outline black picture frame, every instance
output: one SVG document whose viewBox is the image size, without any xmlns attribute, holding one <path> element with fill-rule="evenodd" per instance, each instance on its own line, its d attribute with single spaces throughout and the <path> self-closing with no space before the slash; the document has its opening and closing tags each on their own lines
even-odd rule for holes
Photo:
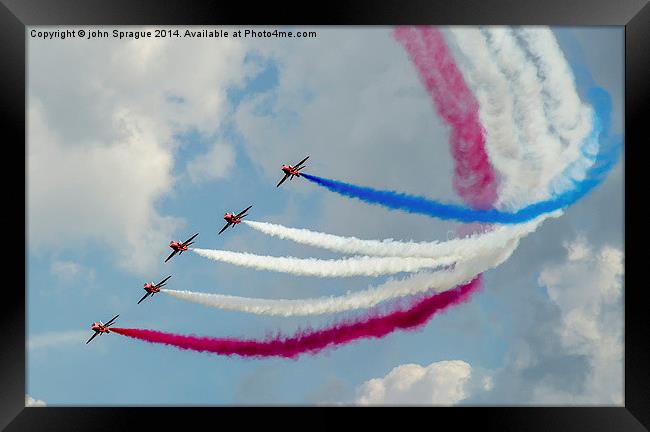
<svg viewBox="0 0 650 432">
<path fill-rule="evenodd" d="M 245 2 L 125 0 L 0 0 L 1 111 L 7 125 L 5 151 L 11 149 L 20 152 L 16 157 L 5 159 L 4 185 L 12 187 L 22 175 L 25 180 L 22 208 L 26 210 L 26 169 L 18 158 L 26 157 L 25 136 L 26 118 L 26 27 L 34 25 L 245 25 L 282 24 L 321 25 L 387 25 L 410 24 L 453 25 L 505 24 L 512 25 L 605 25 L 625 26 L 625 149 L 632 149 L 632 158 L 625 152 L 625 178 L 644 179 L 637 175 L 641 157 L 635 157 L 647 140 L 642 140 L 643 115 L 650 99 L 650 7 L 647 0 L 563 0 L 541 1 L 484 0 L 430 1 L 423 0 L 375 2 L 371 0 L 333 1 L 304 4 L 268 2 L 256 2 L 255 6 Z M 133 430 L 140 420 L 148 428 L 169 424 L 170 417 L 193 415 L 193 421 L 212 420 L 227 413 L 204 409 L 178 408 L 28 408 L 24 407 L 25 389 L 25 296 L 19 287 L 27 285 L 26 261 L 27 251 L 21 256 L 14 248 L 23 242 L 27 248 L 26 217 L 20 218 L 20 193 L 5 193 L 4 212 L 1 212 L 5 238 L 4 277 L 17 275 L 17 282 L 5 284 L 0 322 L 3 332 L 0 377 L 0 427 L 9 430 Z M 572 430 L 599 431 L 647 431 L 650 424 L 649 320 L 642 294 L 647 287 L 632 283 L 625 292 L 625 407 L 456 407 L 417 414 L 465 427 L 474 425 L 500 431 Z M 634 280 L 638 256 L 632 249 L 638 241 L 625 235 L 625 281 Z M 625 232 L 639 227 L 633 199 L 626 199 Z M 318 415 L 320 425 L 336 424 L 335 416 L 310 412 L 306 416 Z M 381 419 L 384 412 L 354 409 L 355 414 Z M 256 418 L 262 423 L 265 416 L 247 416 L 246 423 Z M 632 185 L 626 182 L 625 195 L 633 191 Z M 282 417 L 287 415 L 281 412 L 266 418 Z"/>
</svg>

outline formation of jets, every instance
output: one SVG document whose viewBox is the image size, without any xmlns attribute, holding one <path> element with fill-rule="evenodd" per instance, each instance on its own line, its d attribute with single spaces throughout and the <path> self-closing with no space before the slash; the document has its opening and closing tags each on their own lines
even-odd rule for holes
<svg viewBox="0 0 650 432">
<path fill-rule="evenodd" d="M 300 172 L 305 166 L 303 165 L 310 156 L 307 156 L 297 164 L 293 165 L 282 165 L 281 169 L 284 175 L 276 187 L 279 187 L 288 177 L 291 181 L 295 177 L 300 177 Z M 176 241 L 171 241 L 168 246 L 174 251 L 165 259 L 165 263 L 178 253 L 180 255 L 190 247 L 194 242 L 193 240 L 200 234 L 196 233 L 184 242 Z M 223 217 L 227 224 L 217 234 L 223 233 L 229 226 L 234 226 L 242 221 L 242 219 L 248 215 L 247 211 L 251 209 L 252 205 L 237 214 L 232 213 L 225 213 Z M 91 330 L 95 332 L 86 343 L 87 344 L 95 338 L 99 334 L 110 333 L 109 327 L 114 324 L 119 315 L 117 315 L 105 324 L 101 321 L 92 323 Z M 170 275 L 158 283 L 149 282 L 144 284 L 145 295 L 136 303 L 139 304 L 148 297 L 160 292 L 161 289 L 171 277 Z"/>
</svg>

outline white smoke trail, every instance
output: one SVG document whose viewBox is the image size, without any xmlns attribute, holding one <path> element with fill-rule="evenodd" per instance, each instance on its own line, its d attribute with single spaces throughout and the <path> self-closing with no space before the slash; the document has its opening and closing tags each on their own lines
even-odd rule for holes
<svg viewBox="0 0 650 432">
<path fill-rule="evenodd" d="M 522 157 L 519 161 L 535 186 L 529 190 L 528 200 L 537 201 L 549 198 L 549 192 L 546 186 L 550 180 L 561 172 L 563 164 L 557 162 L 558 155 L 562 153 L 562 144 L 558 137 L 549 133 L 550 126 L 544 111 L 544 100 L 541 82 L 537 75 L 537 69 L 527 56 L 523 48 L 519 45 L 512 29 L 501 27 L 488 27 L 481 30 L 486 40 L 489 52 L 496 61 L 499 68 L 509 83 L 509 89 L 514 99 L 515 114 L 513 121 L 519 129 L 522 142 L 523 152 Z"/>
<path fill-rule="evenodd" d="M 447 290 L 472 279 L 475 275 L 500 264 L 510 256 L 518 244 L 518 240 L 514 239 L 510 241 L 506 248 L 493 249 L 490 255 L 480 255 L 482 263 L 478 265 L 478 258 L 457 265 L 451 270 L 432 273 L 419 273 L 400 281 L 392 280 L 378 287 L 347 295 L 297 300 L 249 298 L 235 296 L 163 289 L 161 291 L 180 299 L 216 308 L 258 314 L 286 316 L 327 314 L 372 307 L 382 301 L 426 291 L 434 287 L 438 291 Z"/>
<path fill-rule="evenodd" d="M 498 266 L 510 257 L 525 234 L 534 231 L 547 217 L 560 217 L 563 211 L 557 211 L 538 218 L 525 224 L 530 226 L 511 236 L 504 244 L 496 243 L 477 252 L 470 258 L 445 271 L 421 273 L 411 276 L 403 280 L 391 280 L 378 287 L 372 287 L 363 291 L 336 297 L 332 296 L 319 298 L 294 300 L 284 299 L 264 299 L 163 289 L 162 291 L 177 298 L 211 307 L 257 314 L 287 316 L 327 314 L 372 307 L 383 301 L 424 292 L 433 289 L 438 292 L 451 289 L 474 278 L 478 274 Z"/>
<path fill-rule="evenodd" d="M 520 133 L 514 121 L 514 98 L 509 89 L 509 83 L 490 54 L 484 37 L 478 29 L 463 27 L 450 27 L 449 30 L 457 47 L 462 55 L 458 62 L 466 82 L 471 87 L 479 105 L 479 118 L 485 130 L 486 144 L 486 151 L 493 166 L 502 176 L 499 186 L 497 207 L 502 203 L 521 202 L 529 198 L 529 190 L 534 190 L 537 185 L 524 169 L 520 162 L 523 150 L 521 144 Z"/>
<path fill-rule="evenodd" d="M 487 27 L 481 31 L 486 38 L 489 50 L 510 85 L 510 90 L 515 100 L 515 122 L 521 132 L 520 138 L 524 147 L 524 153 L 519 161 L 537 186 L 530 190 L 529 201 L 537 201 L 549 198 L 552 194 L 563 191 L 558 186 L 562 183 L 549 187 L 553 179 L 561 178 L 564 170 L 571 164 L 575 164 L 575 168 L 569 175 L 580 181 L 592 161 L 590 158 L 582 158 L 580 152 L 592 127 L 592 109 L 580 101 L 571 71 L 550 30 L 532 29 L 527 40 L 547 40 L 542 44 L 532 44 L 528 53 L 519 42 L 515 31 L 509 28 L 497 27 Z M 540 55 L 553 63 L 553 79 L 546 79 L 544 73 L 539 70 L 545 62 L 532 59 Z M 570 122 L 578 126 L 568 132 L 559 119 L 567 120 L 561 116 L 568 116 Z M 536 52 L 541 45 L 546 51 L 543 55 Z M 564 107 L 557 107 L 557 97 L 562 100 Z M 553 86 L 560 82 L 565 84 L 559 88 Z M 556 93 L 559 89 L 563 93 Z"/>
<path fill-rule="evenodd" d="M 503 245 L 513 237 L 526 235 L 536 228 L 536 224 L 531 222 L 519 225 L 503 225 L 495 227 L 492 231 L 443 242 L 402 242 L 391 239 L 381 240 L 366 240 L 353 237 L 345 237 L 302 229 L 291 228 L 276 224 L 254 221 L 243 221 L 246 225 L 265 234 L 283 239 L 290 240 L 302 244 L 342 253 L 384 257 L 406 257 L 439 258 L 454 255 L 462 259 L 470 258 L 481 249 L 495 245 Z"/>
<path fill-rule="evenodd" d="M 546 27 L 525 27 L 516 29 L 514 33 L 521 41 L 533 63 L 537 66 L 545 98 L 545 108 L 546 116 L 550 119 L 553 132 L 559 136 L 563 143 L 563 160 L 572 162 L 566 175 L 559 175 L 549 185 L 550 193 L 560 193 L 573 186 L 571 179 L 582 180 L 593 163 L 599 144 L 596 136 L 591 134 L 595 123 L 594 118 L 595 113 L 591 106 L 582 102 L 576 89 L 575 80 L 572 70 L 551 30 Z"/>
<path fill-rule="evenodd" d="M 479 114 L 486 131 L 486 149 L 495 168 L 502 174 L 498 208 L 519 206 L 523 203 L 545 199 L 572 186 L 570 179 L 581 180 L 593 161 L 591 157 L 583 157 L 581 153 L 585 150 L 594 155 L 597 150 L 597 140 L 587 141 L 593 125 L 593 110 L 579 98 L 571 70 L 551 30 L 547 28 L 525 28 L 512 30 L 500 27 L 490 27 L 480 30 L 451 26 L 450 31 L 462 56 L 459 64 L 468 83 L 474 90 L 480 106 Z M 516 158 L 512 156 L 514 148 L 520 148 Z M 517 146 L 512 142 L 513 136 L 518 141 Z"/>
<path fill-rule="evenodd" d="M 590 107 L 581 101 L 575 86 L 575 80 L 569 64 L 564 55 L 551 29 L 547 27 L 519 27 L 514 30 L 515 34 L 525 42 L 530 57 L 536 64 L 546 98 L 544 106 L 555 131 L 568 146 L 577 143 L 581 143 L 591 131 L 592 123 L 592 113 Z"/>
<path fill-rule="evenodd" d="M 213 260 L 240 266 L 304 276 L 333 277 L 374 276 L 388 275 L 406 272 L 416 272 L 422 270 L 452 265 L 458 260 L 458 256 L 449 256 L 437 258 L 372 257 L 364 256 L 333 260 L 326 260 L 311 258 L 304 259 L 300 258 L 267 256 L 227 251 L 190 248 L 194 253 Z"/>
</svg>

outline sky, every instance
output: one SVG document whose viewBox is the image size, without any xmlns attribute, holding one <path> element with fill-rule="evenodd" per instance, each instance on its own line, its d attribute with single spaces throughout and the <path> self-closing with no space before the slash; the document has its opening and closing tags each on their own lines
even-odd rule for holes
<svg viewBox="0 0 650 432">
<path fill-rule="evenodd" d="M 275 187 L 281 177 L 280 166 L 310 156 L 307 172 L 371 187 L 397 190 L 448 202 L 461 202 L 452 186 L 454 168 L 447 127 L 439 117 L 403 47 L 393 39 L 390 27 L 316 27 L 317 37 L 296 39 L 250 38 L 50 39 L 28 38 L 27 259 L 27 403 L 51 406 L 240 405 L 256 404 L 623 405 L 623 158 L 593 192 L 525 238 L 507 262 L 484 274 L 484 287 L 467 302 L 434 317 L 424 328 L 357 342 L 296 359 L 247 359 L 179 350 L 109 334 L 87 343 L 91 322 L 120 315 L 117 325 L 217 337 L 262 338 L 270 334 L 322 327 L 352 313 L 306 317 L 275 317 L 212 309 L 159 294 L 137 305 L 144 292 L 141 284 L 173 275 L 167 285 L 172 289 L 268 298 L 307 298 L 343 294 L 378 285 L 390 277 L 317 278 L 254 270 L 215 262 L 188 252 L 165 263 L 170 239 L 182 240 L 197 232 L 196 246 L 277 256 L 336 258 L 337 254 L 265 236 L 242 224 L 219 235 L 225 211 L 236 212 L 252 204 L 249 219 L 364 239 L 443 240 L 453 237 L 460 223 L 393 211 L 344 198 L 300 179 Z M 593 84 L 604 88 L 612 98 L 612 134 L 623 134 L 623 27 L 559 28 L 552 29 L 574 74 L 581 98 Z"/>
</svg>

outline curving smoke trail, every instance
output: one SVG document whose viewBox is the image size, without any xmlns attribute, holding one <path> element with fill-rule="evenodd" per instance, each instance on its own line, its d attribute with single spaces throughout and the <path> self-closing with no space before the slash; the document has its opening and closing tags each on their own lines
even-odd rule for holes
<svg viewBox="0 0 650 432">
<path fill-rule="evenodd" d="M 543 88 L 545 99 L 544 107 L 552 126 L 552 132 L 561 138 L 564 143 L 574 147 L 577 156 L 581 141 L 591 130 L 591 112 L 582 102 L 576 90 L 574 75 L 551 29 L 547 27 L 516 27 L 513 32 L 520 39 L 532 60 L 536 64 Z"/>
<path fill-rule="evenodd" d="M 354 254 L 383 257 L 416 257 L 437 258 L 455 255 L 460 260 L 471 258 L 480 250 L 504 244 L 512 238 L 526 235 L 536 229 L 539 224 L 535 221 L 517 225 L 502 225 L 486 233 L 475 233 L 462 238 L 453 239 L 443 242 L 404 242 L 391 239 L 379 240 L 366 240 L 357 238 L 340 236 L 303 229 L 291 228 L 276 224 L 254 221 L 242 221 L 247 225 L 256 230 L 268 235 L 306 245 L 346 254 Z"/>
<path fill-rule="evenodd" d="M 265 340 L 249 340 L 230 338 L 216 338 L 187 335 L 180 335 L 145 329 L 119 328 L 111 328 L 112 332 L 148 342 L 169 345 L 182 349 L 225 355 L 237 355 L 245 357 L 273 357 L 296 358 L 302 354 L 315 354 L 329 347 L 333 348 L 357 340 L 371 338 L 380 338 L 397 330 L 411 330 L 421 327 L 433 316 L 451 306 L 463 303 L 481 286 L 479 280 L 475 279 L 467 284 L 417 301 L 407 308 L 383 314 L 371 314 L 362 318 L 343 321 L 325 329 L 300 331 L 291 337 L 283 336 L 272 337 Z"/>
<path fill-rule="evenodd" d="M 509 82 L 499 69 L 493 55 L 489 52 L 481 32 L 476 28 L 450 27 L 449 32 L 451 41 L 455 41 L 462 60 L 464 76 L 470 84 L 479 103 L 479 117 L 486 134 L 486 149 L 491 161 L 500 174 L 502 180 L 499 186 L 498 201 L 520 199 L 525 202 L 530 202 L 526 191 L 533 190 L 536 185 L 531 181 L 531 177 L 527 176 L 522 164 L 523 144 L 515 120 L 517 114 L 516 99 L 509 90 Z"/>
<path fill-rule="evenodd" d="M 574 167 L 573 179 L 581 180 L 590 164 L 590 159 L 581 157 L 580 150 L 592 147 L 592 157 L 597 151 L 597 143 L 587 138 L 594 129 L 592 124 L 593 110 L 581 101 L 577 92 L 572 72 L 550 29 L 532 29 L 527 32 L 537 41 L 542 34 L 553 43 L 544 43 L 543 55 L 539 46 L 526 43 L 516 30 L 499 27 L 476 29 L 450 27 L 451 32 L 464 61 L 464 72 L 471 83 L 480 102 L 480 117 L 486 131 L 488 152 L 491 160 L 508 181 L 502 182 L 497 206 L 515 208 L 521 203 L 548 199 L 552 194 L 566 191 L 558 188 L 549 188 L 550 179 L 556 178 L 572 163 L 582 164 L 582 172 L 578 173 Z M 560 120 L 571 123 L 574 129 L 570 135 L 561 136 L 556 130 Z M 549 79 L 542 63 L 552 64 L 553 79 Z M 563 107 L 559 117 L 558 110 L 561 98 Z M 563 186 L 572 187 L 566 181 Z"/>
<path fill-rule="evenodd" d="M 437 258 L 403 257 L 372 257 L 364 256 L 333 260 L 327 260 L 311 258 L 304 259 L 292 257 L 284 257 L 266 256 L 228 251 L 190 248 L 191 251 L 201 256 L 217 261 L 260 270 L 266 270 L 304 276 L 331 277 L 376 276 L 387 275 L 408 272 L 416 272 L 421 270 L 453 265 L 458 260 L 458 256 L 446 256 Z"/>
<path fill-rule="evenodd" d="M 486 58 L 480 63 L 474 52 L 468 53 L 468 48 L 463 44 L 459 44 L 460 51 L 466 54 L 469 72 L 480 82 L 488 61 L 495 66 L 495 73 L 507 84 L 507 90 L 498 94 L 487 84 L 483 91 L 490 100 L 505 98 L 512 100 L 513 108 L 508 124 L 516 130 L 520 151 L 519 158 L 513 158 L 500 152 L 495 152 L 491 157 L 501 162 L 502 169 L 511 173 L 510 190 L 500 193 L 500 202 L 509 205 L 525 201 L 529 202 L 549 198 L 548 182 L 566 166 L 566 158 L 561 156 L 563 149 L 561 141 L 550 132 L 552 124 L 546 116 L 544 105 L 546 99 L 537 69 L 517 40 L 512 29 L 503 27 L 483 27 L 476 36 Z M 482 109 L 486 116 L 496 111 L 486 104 Z M 493 126 L 484 121 L 489 137 Z M 494 137 L 495 147 L 499 145 L 499 137 Z"/>
<path fill-rule="evenodd" d="M 424 197 L 389 191 L 379 190 L 306 174 L 301 174 L 304 178 L 333 192 L 346 196 L 359 199 L 367 203 L 380 205 L 386 208 L 451 220 L 457 220 L 463 222 L 476 222 L 510 224 L 516 224 L 528 221 L 546 213 L 567 208 L 586 195 L 603 181 L 606 175 L 619 159 L 621 146 L 620 142 L 612 142 L 608 148 L 601 148 L 592 165 L 583 180 L 578 181 L 570 179 L 564 180 L 573 185 L 568 190 L 549 199 L 527 205 L 515 211 L 510 212 L 493 209 L 473 209 L 460 205 L 444 203 L 428 199 Z"/>
<path fill-rule="evenodd" d="M 497 196 L 497 183 L 495 174 L 485 149 L 485 138 L 478 114 L 479 106 L 478 102 L 466 84 L 447 45 L 441 32 L 437 29 L 430 27 L 399 27 L 394 30 L 394 38 L 404 46 L 440 116 L 450 127 L 450 149 L 455 162 L 454 187 L 459 196 L 473 208 L 490 208 Z"/>
<path fill-rule="evenodd" d="M 594 107 L 595 113 L 581 101 L 577 92 L 573 72 L 550 28 L 516 28 L 515 34 L 525 48 L 538 70 L 545 97 L 545 111 L 552 122 L 551 132 L 559 137 L 563 144 L 563 153 L 565 158 L 574 161 L 552 180 L 548 187 L 551 194 L 561 193 L 573 187 L 567 179 L 581 179 L 588 176 L 588 171 L 599 150 L 599 137 L 589 132 L 590 122 L 594 116 L 603 123 L 602 128 L 607 131 L 609 127 L 611 104 L 609 94 L 602 88 L 595 86 L 586 91 L 593 105 L 600 104 L 600 107 Z M 586 142 L 580 142 L 580 138 L 588 134 Z"/>
<path fill-rule="evenodd" d="M 474 209 L 393 191 L 384 191 L 305 174 L 305 178 L 336 193 L 393 209 L 464 222 L 515 224 L 530 220 L 544 213 L 568 207 L 583 197 L 602 181 L 606 173 L 618 160 L 621 143 L 610 143 L 609 148 L 599 149 L 599 143 L 607 134 L 611 102 L 605 91 L 595 87 L 588 95 L 593 109 L 582 103 L 577 95 L 570 68 L 549 29 L 516 30 L 517 37 L 526 42 L 527 58 L 532 58 L 541 78 L 542 94 L 545 99 L 545 112 L 550 124 L 557 124 L 557 134 L 563 141 L 565 151 L 547 162 L 556 172 L 563 170 L 550 185 L 544 185 L 551 197 L 508 211 L 489 209 Z M 488 49 L 484 35 L 479 30 L 451 28 L 451 33 L 463 42 L 459 46 L 464 47 L 470 71 L 468 75 L 480 97 L 481 119 L 486 121 L 487 139 L 487 151 L 494 162 L 503 170 L 501 182 L 506 188 L 517 189 L 519 182 L 527 185 L 526 172 L 521 170 L 521 160 L 515 164 L 512 156 L 519 154 L 514 135 L 523 139 L 512 127 L 512 99 L 506 79 L 493 60 L 487 55 Z M 402 40 L 416 63 L 424 81 L 432 83 L 429 89 L 441 84 L 440 73 L 428 71 L 427 67 L 435 64 L 426 60 L 425 37 L 415 38 L 418 32 L 425 33 L 426 29 L 399 29 L 395 36 Z M 530 188 L 527 196 L 525 192 L 503 196 L 500 201 L 512 205 L 530 202 Z M 454 97 L 439 98 L 433 93 L 434 103 L 453 103 Z M 528 154 L 533 161 L 536 147 L 527 146 L 522 156 Z M 566 101 L 560 102 L 564 93 L 568 95 Z M 524 84 L 518 83 L 520 90 Z"/>
</svg>

